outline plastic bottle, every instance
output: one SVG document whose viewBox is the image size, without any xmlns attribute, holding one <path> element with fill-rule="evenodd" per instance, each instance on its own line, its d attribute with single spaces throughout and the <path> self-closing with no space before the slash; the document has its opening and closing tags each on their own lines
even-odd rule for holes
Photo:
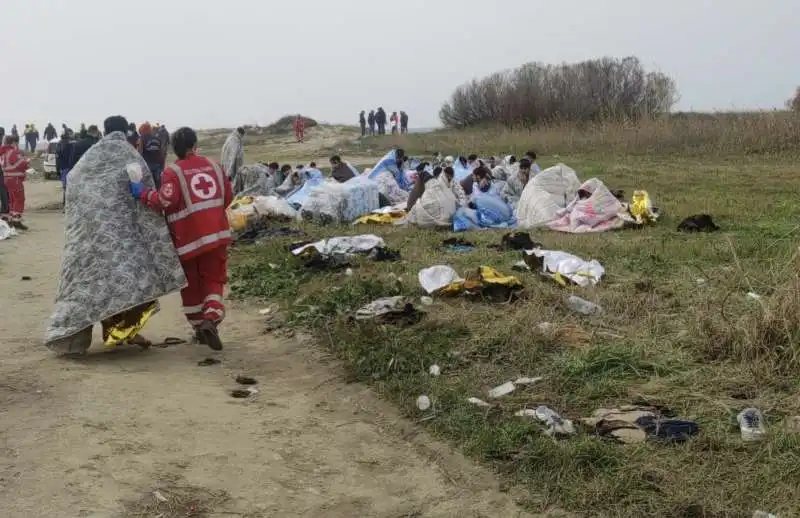
<svg viewBox="0 0 800 518">
<path fill-rule="evenodd" d="M 740 428 L 742 440 L 746 442 L 753 442 L 762 440 L 766 434 L 763 416 L 760 410 L 756 408 L 747 408 L 738 414 L 737 418 Z"/>
<path fill-rule="evenodd" d="M 569 297 L 568 302 L 569 307 L 574 311 L 586 315 L 591 315 L 603 312 L 602 311 L 602 308 L 598 305 L 586 300 L 579 297 L 573 295 Z"/>
<path fill-rule="evenodd" d="M 130 163 L 126 165 L 126 170 L 128 174 L 129 178 L 132 183 L 141 183 L 143 178 L 143 172 L 140 164 L 136 163 Z"/>
</svg>

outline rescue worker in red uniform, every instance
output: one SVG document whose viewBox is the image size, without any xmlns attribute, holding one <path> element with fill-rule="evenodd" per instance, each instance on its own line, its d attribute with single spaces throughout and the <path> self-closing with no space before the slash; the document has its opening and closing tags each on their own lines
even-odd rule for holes
<svg viewBox="0 0 800 518">
<path fill-rule="evenodd" d="M 177 130 L 172 137 L 172 145 L 178 160 L 163 171 L 159 190 L 147 188 L 141 183 L 131 183 L 131 192 L 134 197 L 149 207 L 165 214 L 176 249 L 189 284 L 181 292 L 184 314 L 195 331 L 197 340 L 215 350 L 221 350 L 223 346 L 218 333 L 218 327 L 224 318 L 223 292 L 227 279 L 227 250 L 232 241 L 226 210 L 233 198 L 231 185 L 222 167 L 211 159 L 197 154 L 197 134 L 190 128 L 184 127 Z"/>
<path fill-rule="evenodd" d="M 297 142 L 302 143 L 304 139 L 304 135 L 305 125 L 304 121 L 300 115 L 297 115 L 294 122 L 294 129 L 295 135 Z"/>
<path fill-rule="evenodd" d="M 25 193 L 24 184 L 27 174 L 26 172 L 29 167 L 29 162 L 23 155 L 19 148 L 19 137 L 10 135 L 5 137 L 4 145 L 0 147 L 0 165 L 4 172 L 4 181 L 9 199 L 9 215 L 13 221 L 21 222 L 25 204 Z"/>
</svg>

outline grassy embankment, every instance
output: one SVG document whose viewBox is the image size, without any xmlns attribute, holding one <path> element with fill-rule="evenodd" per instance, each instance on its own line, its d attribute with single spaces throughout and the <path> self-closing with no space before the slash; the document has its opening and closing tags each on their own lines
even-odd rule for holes
<svg viewBox="0 0 800 518">
<path fill-rule="evenodd" d="M 788 516 L 800 515 L 800 434 L 785 430 L 785 418 L 800 414 L 800 284 L 797 265 L 797 244 L 800 120 L 782 113 L 701 118 L 691 117 L 628 126 L 554 127 L 531 131 L 480 130 L 370 139 L 356 146 L 350 141 L 324 147 L 376 156 L 391 145 L 401 145 L 414 154 L 503 154 L 537 148 L 543 168 L 561 161 L 575 168 L 583 180 L 596 176 L 614 189 L 646 189 L 665 215 L 656 225 L 647 229 L 582 236 L 534 230 L 532 237 L 546 246 L 602 262 L 608 277 L 595 288 L 563 288 L 533 273 L 517 274 L 526 286 L 524 299 L 508 304 L 438 298 L 422 322 L 408 329 L 352 323 L 347 319 L 355 309 L 374 298 L 396 294 L 421 295 L 416 273 L 425 266 L 447 263 L 463 274 L 484 264 L 509 274 L 520 253 L 487 250 L 486 245 L 500 242 L 501 230 L 462 235 L 480 246 L 472 253 L 446 253 L 438 244 L 451 233 L 387 227 L 302 227 L 314 237 L 375 232 L 403 254 L 401 263 L 354 262 L 354 274 L 305 272 L 294 263 L 280 240 L 235 251 L 232 281 L 237 296 L 268 299 L 284 308 L 290 325 L 302 327 L 342 359 L 351 380 L 367 383 L 431 433 L 447 439 L 473 457 L 496 468 L 508 483 L 530 489 L 523 505 L 535 510 L 557 507 L 596 516 L 749 516 L 758 508 Z M 581 430 L 576 437 L 555 442 L 534 421 L 513 416 L 516 410 L 543 403 L 575 420 L 597 409 L 640 401 L 663 405 L 701 425 L 700 435 L 684 445 L 618 445 Z M 741 441 L 734 416 L 749 405 L 763 410 L 770 435 L 762 443 L 747 445 Z M 544 376 L 543 382 L 515 391 L 487 411 L 465 402 L 470 395 L 486 399 L 487 389 L 520 376 Z M 702 212 L 711 213 L 722 231 L 709 235 L 688 235 L 675 232 L 681 218 Z M 569 312 L 564 301 L 573 293 L 602 305 L 601 316 L 585 317 Z M 425 393 L 434 401 L 431 411 L 419 412 L 414 400 Z M 539 322 L 555 323 L 556 331 L 544 334 L 536 328 Z M 431 377 L 427 371 L 432 363 L 442 367 L 441 377 Z M 750 290 L 764 296 L 759 302 L 746 297 Z"/>
</svg>

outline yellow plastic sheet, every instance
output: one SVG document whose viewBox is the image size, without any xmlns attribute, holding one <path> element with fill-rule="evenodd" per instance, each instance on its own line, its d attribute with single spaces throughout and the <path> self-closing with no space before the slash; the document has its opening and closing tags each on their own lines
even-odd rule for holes
<svg viewBox="0 0 800 518">
<path fill-rule="evenodd" d="M 125 343 L 136 336 L 140 332 L 151 317 L 158 311 L 159 307 L 158 302 L 154 301 L 144 311 L 136 323 L 130 326 L 126 327 L 122 323 L 107 329 L 108 334 L 104 345 L 111 347 Z"/>
<path fill-rule="evenodd" d="M 657 218 L 657 214 L 653 212 L 651 202 L 648 193 L 643 190 L 636 190 L 633 194 L 631 204 L 629 210 L 636 223 L 642 224 L 654 222 Z"/>
<path fill-rule="evenodd" d="M 437 291 L 438 295 L 456 295 L 465 292 L 478 292 L 489 286 L 504 286 L 510 289 L 519 289 L 523 287 L 522 283 L 517 277 L 504 275 L 493 268 L 488 266 L 481 266 L 478 270 L 470 275 L 463 281 L 451 283 Z"/>
<path fill-rule="evenodd" d="M 402 212 L 382 213 L 373 213 L 362 216 L 358 218 L 354 221 L 354 224 L 392 224 L 403 219 L 407 216 L 407 212 L 403 211 Z"/>
</svg>

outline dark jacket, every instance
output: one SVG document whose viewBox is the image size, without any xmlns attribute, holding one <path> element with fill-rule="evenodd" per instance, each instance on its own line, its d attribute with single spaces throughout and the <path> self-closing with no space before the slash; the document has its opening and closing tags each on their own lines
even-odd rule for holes
<svg viewBox="0 0 800 518">
<path fill-rule="evenodd" d="M 56 166 L 59 176 L 63 170 L 70 168 L 72 149 L 74 143 L 71 140 L 62 138 L 58 144 L 56 152 Z"/>
<path fill-rule="evenodd" d="M 50 124 L 45 128 L 44 133 L 44 138 L 48 141 L 50 141 L 54 139 L 58 136 L 55 128 Z"/>
<path fill-rule="evenodd" d="M 100 139 L 87 135 L 87 137 L 78 141 L 73 144 L 68 168 L 71 170 L 88 150 Z"/>
<path fill-rule="evenodd" d="M 355 176 L 353 172 L 346 163 L 340 162 L 339 164 L 332 168 L 331 176 L 339 183 L 343 183 L 349 180 Z"/>
<path fill-rule="evenodd" d="M 164 155 L 161 141 L 156 135 L 141 135 L 142 147 L 141 154 L 148 166 L 152 171 L 154 167 L 161 167 L 162 165 Z"/>
</svg>

